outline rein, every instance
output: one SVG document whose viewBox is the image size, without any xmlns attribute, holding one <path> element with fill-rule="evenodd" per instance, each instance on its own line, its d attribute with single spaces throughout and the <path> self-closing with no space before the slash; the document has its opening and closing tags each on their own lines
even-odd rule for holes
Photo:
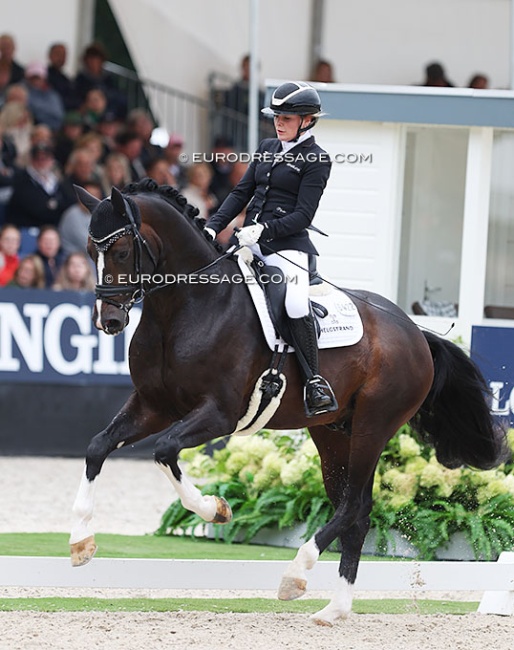
<svg viewBox="0 0 514 650">
<path fill-rule="evenodd" d="M 140 303 L 147 296 L 170 285 L 165 282 L 145 288 L 142 271 L 142 261 L 143 249 L 147 252 L 153 264 L 155 272 L 158 261 L 148 243 L 143 237 L 138 228 L 130 205 L 124 197 L 125 213 L 121 215 L 129 219 L 130 225 L 111 234 L 101 240 L 96 240 L 91 237 L 97 251 L 104 253 L 122 236 L 131 235 L 135 243 L 135 266 L 134 273 L 140 282 L 120 285 L 106 284 L 95 284 L 95 296 L 103 302 L 124 311 L 128 320 L 128 314 L 133 305 Z M 228 257 L 242 246 L 232 246 L 225 253 L 208 264 L 188 274 L 195 275 L 203 273 Z M 130 294 L 129 299 L 122 302 L 114 301 L 113 297 L 121 295 Z"/>
</svg>

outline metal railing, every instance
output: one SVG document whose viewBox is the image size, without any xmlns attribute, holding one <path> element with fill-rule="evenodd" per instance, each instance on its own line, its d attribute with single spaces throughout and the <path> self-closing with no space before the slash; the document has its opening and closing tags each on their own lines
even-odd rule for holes
<svg viewBox="0 0 514 650">
<path fill-rule="evenodd" d="M 222 73 L 214 72 L 208 76 L 210 108 L 210 131 L 217 136 L 221 136 L 233 143 L 234 148 L 238 151 L 247 151 L 248 143 L 248 94 L 249 90 L 247 86 Z M 262 117 L 259 121 L 259 140 L 268 137 L 274 137 L 275 133 L 272 121 Z M 260 93 L 259 104 L 264 105 L 264 93 Z"/>
<path fill-rule="evenodd" d="M 140 76 L 135 72 L 108 61 L 103 67 L 116 78 L 118 89 L 126 96 L 128 109 L 144 107 L 150 111 L 157 125 L 165 129 L 170 133 L 178 133 L 184 137 L 186 153 L 210 151 L 216 139 L 221 137 L 231 142 L 237 151 L 247 151 L 248 127 L 247 103 L 244 86 L 237 87 L 234 79 L 221 73 L 211 73 L 208 78 L 208 99 L 204 99 Z M 260 122 L 259 135 L 260 139 L 275 136 L 272 122 L 263 118 Z"/>
<path fill-rule="evenodd" d="M 209 122 L 210 106 L 209 102 L 190 94 L 170 87 L 163 84 L 140 76 L 134 72 L 111 62 L 104 63 L 104 69 L 116 77 L 118 88 L 124 94 L 127 99 L 128 110 L 141 107 L 146 108 L 150 111 L 156 124 L 171 133 L 179 133 L 185 140 L 185 149 L 191 152 L 209 150 L 210 145 Z"/>
</svg>

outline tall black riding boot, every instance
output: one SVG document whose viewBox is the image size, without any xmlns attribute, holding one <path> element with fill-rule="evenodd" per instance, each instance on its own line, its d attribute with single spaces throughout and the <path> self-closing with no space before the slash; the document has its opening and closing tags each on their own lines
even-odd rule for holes
<svg viewBox="0 0 514 650">
<path fill-rule="evenodd" d="M 304 403 L 307 416 L 311 417 L 327 412 L 337 411 L 338 407 L 337 401 L 328 382 L 318 374 L 318 354 L 317 333 L 313 315 L 309 315 L 298 319 L 289 319 L 290 326 L 296 353 L 305 383 L 304 392 Z"/>
</svg>

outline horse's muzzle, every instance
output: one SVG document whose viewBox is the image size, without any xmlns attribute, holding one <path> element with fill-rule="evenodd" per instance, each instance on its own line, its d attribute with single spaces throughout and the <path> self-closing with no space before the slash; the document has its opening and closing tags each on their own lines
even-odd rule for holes
<svg viewBox="0 0 514 650">
<path fill-rule="evenodd" d="M 98 310 L 98 300 L 93 309 L 93 322 L 96 328 L 110 335 L 116 335 L 122 332 L 130 320 L 127 312 L 115 306 L 100 302 L 100 313 Z"/>
</svg>

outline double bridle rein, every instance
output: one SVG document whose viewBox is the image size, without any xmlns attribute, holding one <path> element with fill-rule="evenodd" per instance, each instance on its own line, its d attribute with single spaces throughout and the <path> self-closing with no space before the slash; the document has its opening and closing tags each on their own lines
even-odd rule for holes
<svg viewBox="0 0 514 650">
<path fill-rule="evenodd" d="M 133 305 L 142 302 L 147 295 L 171 285 L 166 282 L 145 286 L 142 270 L 142 261 L 143 251 L 146 251 L 154 267 L 154 272 L 157 267 L 158 261 L 154 253 L 146 240 L 141 234 L 136 222 L 131 205 L 123 196 L 125 211 L 121 216 L 125 217 L 130 221 L 128 225 L 115 231 L 100 239 L 94 237 L 89 233 L 91 239 L 98 253 L 106 253 L 111 246 L 120 238 L 127 235 L 131 235 L 134 241 L 134 252 L 135 264 L 134 273 L 139 282 L 119 285 L 101 283 L 95 285 L 95 294 L 96 298 L 125 312 L 127 319 L 129 312 Z M 189 274 L 193 276 L 204 272 L 226 258 L 232 255 L 241 246 L 233 247 L 205 266 Z M 113 296 L 130 295 L 127 300 L 120 302 L 113 300 Z"/>
</svg>

